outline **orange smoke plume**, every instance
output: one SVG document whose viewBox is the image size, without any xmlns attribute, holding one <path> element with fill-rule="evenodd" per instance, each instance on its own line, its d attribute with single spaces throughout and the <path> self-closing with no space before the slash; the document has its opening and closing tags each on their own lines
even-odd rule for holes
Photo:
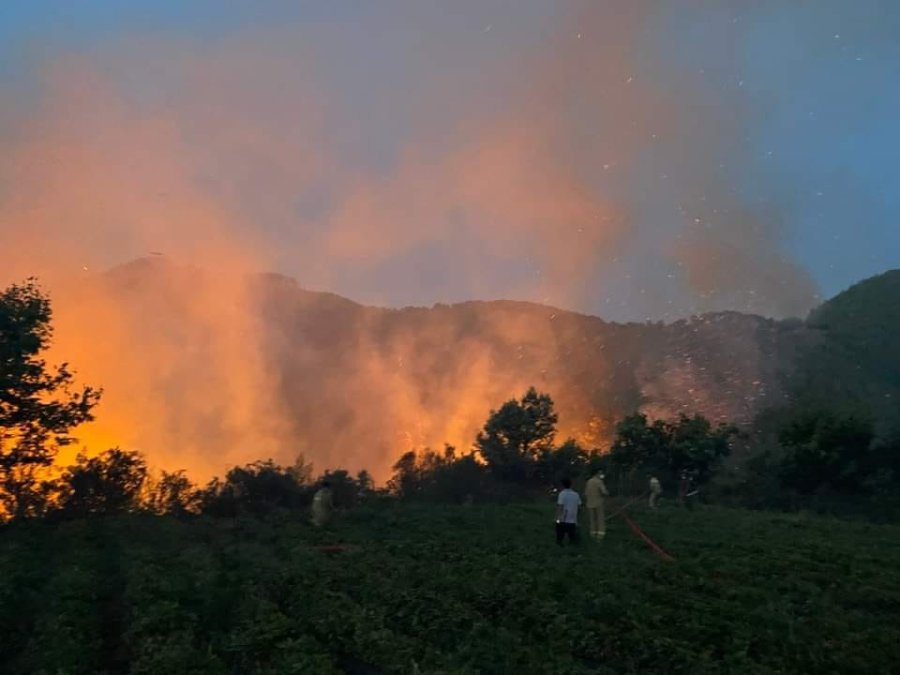
<svg viewBox="0 0 900 675">
<path fill-rule="evenodd" d="M 547 18 L 549 29 L 515 36 L 478 25 L 471 40 L 477 63 L 453 40 L 438 35 L 446 9 L 410 11 L 406 20 L 435 34 L 426 51 L 415 30 L 384 29 L 410 51 L 401 59 L 414 81 L 373 133 L 398 136 L 372 157 L 359 148 L 362 124 L 392 90 L 368 98 L 372 111 L 352 107 L 328 84 L 335 60 L 321 56 L 356 29 L 330 26 L 254 29 L 195 44 L 154 35 L 47 58 L 26 113 L 0 125 L 0 254 L 1 284 L 37 274 L 51 294 L 57 314 L 54 358 L 72 362 L 81 380 L 106 389 L 96 421 L 81 436 L 93 452 L 114 445 L 144 450 L 154 464 L 207 477 L 234 464 L 267 457 L 289 463 L 301 452 L 318 465 L 369 469 L 382 479 L 397 456 L 414 446 L 453 444 L 467 450 L 490 409 L 536 385 L 557 398 L 564 431 L 600 443 L 608 432 L 608 410 L 599 398 L 582 400 L 561 384 L 567 360 L 551 310 L 500 311 L 487 319 L 473 312 L 468 328 L 437 310 L 419 332 L 393 328 L 391 313 L 287 291 L 281 305 L 269 305 L 251 274 L 268 270 L 288 271 L 307 287 L 354 290 L 360 299 L 391 305 L 420 286 L 434 289 L 435 300 L 503 295 L 580 308 L 597 295 L 596 278 L 635 236 L 632 203 L 622 196 L 638 161 L 659 138 L 676 137 L 685 117 L 667 87 L 638 76 L 641 42 L 653 3 L 635 2 L 614 10 L 581 2 Z M 702 285 L 704 265 L 678 249 L 664 254 L 688 263 Z M 578 370 L 602 379 L 606 369 L 600 354 Z M 303 304 L 317 304 L 318 324 L 299 326 Z M 340 363 L 328 362 L 320 343 L 342 343 Z M 176 263 L 153 259 L 115 268 L 154 250 Z M 435 75 L 414 73 L 417 62 L 433 63 Z M 332 310 L 350 322 L 327 322 Z"/>
</svg>

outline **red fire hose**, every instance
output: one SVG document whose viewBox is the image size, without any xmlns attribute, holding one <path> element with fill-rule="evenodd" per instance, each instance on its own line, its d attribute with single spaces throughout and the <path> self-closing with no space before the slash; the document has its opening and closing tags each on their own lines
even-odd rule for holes
<svg viewBox="0 0 900 675">
<path fill-rule="evenodd" d="M 640 538 L 660 557 L 668 562 L 675 562 L 674 557 L 669 554 L 657 544 L 625 513 L 627 509 L 639 501 L 645 499 L 649 492 L 645 491 L 643 494 L 633 499 L 605 518 L 606 522 L 620 514 L 632 531 Z"/>
<path fill-rule="evenodd" d="M 626 513 L 622 512 L 621 515 L 632 531 L 634 533 L 640 538 L 662 559 L 668 562 L 675 562 L 674 558 L 657 544 L 647 535 L 640 528 Z"/>
</svg>

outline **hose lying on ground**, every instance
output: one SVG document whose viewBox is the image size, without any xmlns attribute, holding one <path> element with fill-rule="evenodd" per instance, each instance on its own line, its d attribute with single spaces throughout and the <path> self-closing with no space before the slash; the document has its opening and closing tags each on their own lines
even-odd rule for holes
<svg viewBox="0 0 900 675">
<path fill-rule="evenodd" d="M 675 562 L 675 558 L 665 551 L 640 529 L 640 527 L 626 514 L 622 512 L 622 517 L 634 533 L 648 544 L 648 545 L 659 557 L 668 562 Z"/>
<path fill-rule="evenodd" d="M 675 562 L 675 558 L 664 550 L 645 533 L 641 529 L 625 512 L 629 508 L 636 503 L 646 498 L 650 491 L 648 491 L 628 502 L 610 515 L 604 520 L 608 521 L 620 514 L 633 533 L 644 541 L 659 557 L 668 562 Z"/>
</svg>

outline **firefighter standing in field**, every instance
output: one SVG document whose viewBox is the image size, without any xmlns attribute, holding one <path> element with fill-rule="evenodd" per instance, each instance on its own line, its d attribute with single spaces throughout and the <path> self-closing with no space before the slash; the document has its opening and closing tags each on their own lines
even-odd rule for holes
<svg viewBox="0 0 900 675">
<path fill-rule="evenodd" d="M 678 497 L 679 505 L 684 506 L 685 505 L 686 497 L 688 490 L 688 477 L 687 472 L 683 470 L 680 474 L 679 478 Z"/>
<path fill-rule="evenodd" d="M 660 482 L 656 476 L 652 476 L 650 479 L 649 489 L 650 493 L 649 500 L 649 507 L 655 509 L 657 506 L 657 501 L 662 491 Z"/>
<path fill-rule="evenodd" d="M 694 472 L 686 470 L 681 473 L 679 488 L 679 503 L 690 510 L 694 509 L 694 499 L 700 491 L 695 487 Z"/>
<path fill-rule="evenodd" d="M 596 539 L 602 539 L 605 535 L 605 515 L 604 500 L 609 494 L 604 482 L 604 474 L 595 468 L 585 486 L 586 503 L 590 522 L 590 535 Z"/>
<path fill-rule="evenodd" d="M 329 480 L 324 480 L 320 488 L 316 492 L 313 498 L 312 507 L 312 523 L 317 527 L 321 527 L 325 525 L 330 518 L 333 507 L 333 497 Z"/>
</svg>

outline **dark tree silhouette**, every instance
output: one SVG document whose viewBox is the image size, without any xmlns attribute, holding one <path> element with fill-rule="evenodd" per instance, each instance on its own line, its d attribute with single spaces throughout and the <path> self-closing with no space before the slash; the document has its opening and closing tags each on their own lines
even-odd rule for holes
<svg viewBox="0 0 900 675">
<path fill-rule="evenodd" d="M 542 453 L 552 449 L 558 418 L 554 410 L 553 402 L 549 395 L 538 393 L 532 386 L 521 400 L 511 400 L 503 404 L 499 410 L 493 411 L 476 440 L 476 447 L 481 457 L 494 475 L 503 480 L 522 481 L 531 477 L 538 459 Z"/>
<path fill-rule="evenodd" d="M 783 484 L 803 494 L 810 494 L 825 487 L 840 493 L 852 494 L 864 492 L 867 475 L 878 469 L 878 464 L 870 461 L 875 435 L 871 420 L 853 415 L 844 415 L 828 410 L 799 411 L 785 424 L 778 438 L 787 452 L 782 464 L 781 471 Z"/>
<path fill-rule="evenodd" d="M 141 492 L 148 475 L 145 459 L 138 453 L 115 448 L 95 457 L 78 456 L 77 463 L 66 470 L 60 483 L 59 511 L 68 516 L 78 517 L 121 513 L 136 510 L 140 507 Z"/>
<path fill-rule="evenodd" d="M 52 339 L 52 314 L 49 300 L 32 280 L 23 284 L 11 286 L 0 294 L 0 514 L 4 517 L 22 517 L 40 512 L 47 498 L 40 479 L 41 470 L 51 465 L 60 447 L 71 443 L 75 440 L 70 434 L 72 429 L 92 418 L 92 410 L 99 400 L 101 391 L 90 387 L 74 390 L 73 376 L 65 363 L 55 368 L 50 367 L 41 357 Z"/>
<path fill-rule="evenodd" d="M 611 450 L 610 459 L 619 466 L 631 470 L 642 469 L 661 473 L 671 479 L 683 471 L 688 471 L 699 484 L 706 483 L 711 477 L 716 466 L 730 451 L 730 441 L 739 432 L 733 425 L 721 424 L 714 426 L 703 416 L 697 415 L 692 417 L 682 414 L 672 421 L 656 420 L 650 423 L 644 414 L 636 414 L 625 418 L 617 425 L 616 436 Z"/>
<path fill-rule="evenodd" d="M 163 471 L 158 481 L 154 484 L 147 497 L 147 506 L 153 513 L 180 516 L 199 511 L 202 492 L 192 483 L 183 470 L 171 473 Z"/>
<path fill-rule="evenodd" d="M 549 486 L 557 484 L 564 477 L 572 478 L 583 475 L 587 472 L 591 456 L 586 450 L 579 446 L 575 439 L 569 439 L 557 448 L 549 448 L 542 450 L 537 459 L 536 475 L 544 485 Z"/>
<path fill-rule="evenodd" d="M 485 467 L 477 462 L 472 454 L 458 455 L 454 446 L 446 445 L 442 453 L 426 449 L 419 453 L 411 451 L 403 455 L 393 467 L 394 473 L 388 484 L 389 491 L 400 498 L 462 503 L 467 500 L 483 494 L 485 487 Z"/>
<path fill-rule="evenodd" d="M 206 513 L 213 515 L 235 515 L 242 512 L 261 514 L 274 510 L 302 506 L 308 503 L 311 496 L 309 486 L 301 485 L 292 471 L 276 464 L 271 460 L 258 461 L 229 470 L 223 482 L 216 478 L 204 489 L 201 508 Z"/>
</svg>

